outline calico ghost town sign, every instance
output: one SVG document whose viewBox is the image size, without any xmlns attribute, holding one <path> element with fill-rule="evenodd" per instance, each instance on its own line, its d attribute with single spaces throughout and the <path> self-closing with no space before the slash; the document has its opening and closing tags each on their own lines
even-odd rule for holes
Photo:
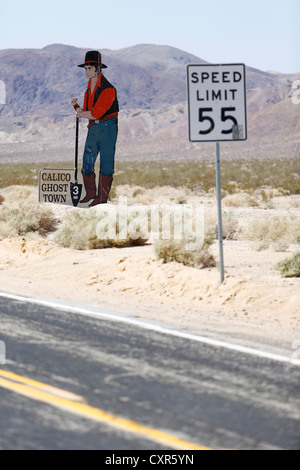
<svg viewBox="0 0 300 470">
<path fill-rule="evenodd" d="M 39 202 L 62 204 L 63 205 L 72 205 L 70 190 L 70 183 L 73 177 L 73 170 L 53 169 L 45 169 L 40 172 L 39 179 Z"/>
</svg>

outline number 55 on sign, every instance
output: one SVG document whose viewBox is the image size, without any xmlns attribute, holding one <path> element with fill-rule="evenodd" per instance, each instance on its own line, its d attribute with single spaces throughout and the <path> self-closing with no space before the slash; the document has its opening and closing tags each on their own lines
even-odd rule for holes
<svg viewBox="0 0 300 470">
<path fill-rule="evenodd" d="M 222 64 L 218 65 L 206 64 L 188 65 L 188 93 L 189 115 L 189 139 L 193 142 L 206 142 L 239 141 L 247 139 L 246 83 L 245 64 Z"/>
</svg>

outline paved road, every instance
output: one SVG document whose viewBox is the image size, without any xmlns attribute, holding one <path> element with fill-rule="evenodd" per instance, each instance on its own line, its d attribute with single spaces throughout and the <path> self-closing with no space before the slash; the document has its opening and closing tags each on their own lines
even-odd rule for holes
<svg viewBox="0 0 300 470">
<path fill-rule="evenodd" d="M 162 430 L 165 435 L 214 449 L 300 449 L 300 367 L 294 365 L 161 333 L 125 323 L 75 314 L 35 304 L 0 297 L 0 340 L 6 343 L 6 365 L 0 365 L 0 402 L 1 408 L 0 431 L 0 449 L 139 449 L 160 450 L 172 447 L 156 438 Z M 93 410 L 100 410 L 120 420 L 125 419 L 125 427 L 114 427 L 109 419 L 102 422 L 76 413 L 76 404 L 73 412 L 31 396 L 25 396 L 17 389 L 22 378 L 41 382 L 84 398 L 86 404 Z M 149 434 L 135 434 L 126 420 L 155 431 L 154 438 Z M 4 386 L 8 373 L 17 374 L 9 380 L 12 390 Z"/>
</svg>

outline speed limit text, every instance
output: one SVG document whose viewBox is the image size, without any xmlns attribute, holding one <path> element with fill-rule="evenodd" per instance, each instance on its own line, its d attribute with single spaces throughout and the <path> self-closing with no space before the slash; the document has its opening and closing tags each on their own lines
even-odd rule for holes
<svg viewBox="0 0 300 470">
<path fill-rule="evenodd" d="M 231 72 L 229 71 L 224 71 L 222 72 L 201 72 L 203 73 L 193 72 L 191 75 L 191 83 L 195 84 L 200 83 L 204 84 L 227 83 L 237 83 L 242 80 L 242 76 L 240 72 L 236 71 Z M 210 88 L 200 92 L 199 88 L 196 92 L 196 97 L 197 101 L 209 101 L 222 100 L 226 101 L 229 100 L 234 101 L 238 90 L 233 88 L 228 89 L 224 88 L 220 89 Z"/>
</svg>

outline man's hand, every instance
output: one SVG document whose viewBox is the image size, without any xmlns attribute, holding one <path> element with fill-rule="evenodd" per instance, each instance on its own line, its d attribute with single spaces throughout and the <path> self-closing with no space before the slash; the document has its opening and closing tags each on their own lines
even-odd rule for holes
<svg viewBox="0 0 300 470">
<path fill-rule="evenodd" d="M 83 111 L 83 110 L 78 104 L 78 100 L 79 99 L 75 98 L 71 100 L 71 103 L 75 110 L 77 114 L 76 113 L 76 117 L 80 119 L 83 118 L 91 120 L 93 120 L 95 119 L 92 115 L 90 111 Z"/>
<path fill-rule="evenodd" d="M 71 100 L 71 103 L 77 113 L 80 111 L 82 111 L 82 110 L 78 103 L 78 100 L 79 99 L 75 98 Z"/>
<path fill-rule="evenodd" d="M 83 111 L 80 107 L 76 109 L 78 119 L 83 118 L 91 120 L 95 120 L 95 119 L 92 115 L 90 111 Z"/>
</svg>

